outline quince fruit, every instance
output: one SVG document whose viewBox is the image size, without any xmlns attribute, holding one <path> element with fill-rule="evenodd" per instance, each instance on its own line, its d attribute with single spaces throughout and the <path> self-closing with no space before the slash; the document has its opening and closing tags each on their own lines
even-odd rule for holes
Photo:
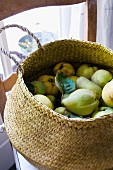
<svg viewBox="0 0 113 170">
<path fill-rule="evenodd" d="M 46 90 L 46 88 L 43 82 L 37 81 L 33 81 L 32 80 L 31 85 L 33 85 L 33 89 L 32 87 L 33 90 L 33 94 L 45 94 Z"/>
<path fill-rule="evenodd" d="M 95 92 L 94 94 L 91 90 L 85 89 L 77 89 L 77 90 L 71 93 L 67 98 L 63 98 L 61 102 L 61 103 L 65 108 L 66 106 L 66 109 L 73 113 L 74 113 L 80 116 L 85 116 L 90 114 L 96 110 L 98 108 L 99 102 L 96 98 Z"/>
<path fill-rule="evenodd" d="M 52 101 L 50 102 L 55 103 L 56 97 L 53 95 L 45 95 Z"/>
<path fill-rule="evenodd" d="M 113 113 L 113 108 L 109 107 L 100 107 L 99 110 L 95 111 L 92 115 L 93 118 L 95 118 L 99 117 Z"/>
<path fill-rule="evenodd" d="M 58 94 L 59 90 L 55 84 L 55 77 L 51 75 L 43 75 L 39 77 L 38 80 L 38 81 L 43 82 L 46 88 L 46 90 L 45 94 L 48 95 L 55 95 L 56 96 Z"/>
<path fill-rule="evenodd" d="M 54 110 L 54 111 L 63 115 L 69 118 L 75 119 L 76 117 L 76 119 L 79 118 L 77 119 L 83 118 L 77 115 L 71 113 L 73 112 L 68 111 L 65 107 L 59 107 Z"/>
<path fill-rule="evenodd" d="M 62 107 L 57 107 L 54 111 L 63 115 L 70 115 L 72 113 L 68 111 L 67 110 L 65 107 L 61 106 Z"/>
<path fill-rule="evenodd" d="M 40 94 L 36 94 L 38 95 L 34 95 L 35 99 L 48 107 L 52 109 L 54 109 L 54 105 L 52 103 L 49 98 L 44 95 Z"/>
<path fill-rule="evenodd" d="M 102 88 L 106 85 L 105 84 L 112 80 L 113 76 L 112 75 L 109 71 L 103 69 L 99 69 L 101 70 L 98 70 L 92 75 L 91 80 L 92 81 L 97 84 Z"/>
<path fill-rule="evenodd" d="M 91 77 L 94 73 L 94 72 L 98 70 L 98 67 L 96 66 L 92 66 L 89 64 L 83 64 L 77 69 L 76 74 L 78 77 L 82 76 L 87 78 L 88 79 L 92 78 Z"/>
<path fill-rule="evenodd" d="M 57 101 L 56 97 L 53 95 L 46 95 L 46 97 L 48 97 L 54 106 L 56 105 L 56 101 Z"/>
<path fill-rule="evenodd" d="M 59 62 L 61 63 L 56 64 L 53 69 L 55 75 L 58 73 L 63 73 L 63 75 L 68 77 L 69 76 L 73 76 L 75 73 L 74 66 L 73 68 L 72 64 L 64 62 Z"/>
<path fill-rule="evenodd" d="M 110 107 L 113 107 L 113 80 L 112 80 L 106 84 L 103 88 L 102 93 L 102 98 L 106 105 Z"/>
<path fill-rule="evenodd" d="M 82 77 L 79 77 L 76 81 L 76 85 L 78 89 L 88 89 L 92 91 L 96 94 L 96 98 L 99 99 L 100 99 L 101 95 L 102 95 L 102 91 L 101 87 L 96 84 L 88 79 L 84 77 L 80 76 Z"/>
</svg>

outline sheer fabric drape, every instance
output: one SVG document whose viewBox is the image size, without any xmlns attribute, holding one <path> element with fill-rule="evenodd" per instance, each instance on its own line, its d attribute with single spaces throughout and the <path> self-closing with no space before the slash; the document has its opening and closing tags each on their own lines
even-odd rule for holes
<svg viewBox="0 0 113 170">
<path fill-rule="evenodd" d="M 113 51 L 113 0 L 97 0 L 97 42 L 102 44 L 109 48 L 111 48 Z"/>
</svg>

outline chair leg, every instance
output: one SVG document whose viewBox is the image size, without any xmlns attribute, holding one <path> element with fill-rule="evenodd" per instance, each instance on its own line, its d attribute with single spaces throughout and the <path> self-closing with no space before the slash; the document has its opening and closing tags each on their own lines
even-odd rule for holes
<svg viewBox="0 0 113 170">
<path fill-rule="evenodd" d="M 6 95 L 3 83 L 0 77 L 0 112 L 3 119 L 4 115 L 4 110 L 6 102 Z"/>
</svg>

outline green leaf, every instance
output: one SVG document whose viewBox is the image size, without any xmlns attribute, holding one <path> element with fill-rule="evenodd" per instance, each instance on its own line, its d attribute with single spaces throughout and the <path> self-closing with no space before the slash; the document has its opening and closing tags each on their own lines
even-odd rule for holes
<svg viewBox="0 0 113 170">
<path fill-rule="evenodd" d="M 64 76 L 63 73 L 57 73 L 57 75 L 55 77 L 55 83 L 56 85 L 59 89 L 62 94 L 69 94 L 75 90 L 76 89 L 76 85 L 74 81 L 69 78 Z"/>
</svg>

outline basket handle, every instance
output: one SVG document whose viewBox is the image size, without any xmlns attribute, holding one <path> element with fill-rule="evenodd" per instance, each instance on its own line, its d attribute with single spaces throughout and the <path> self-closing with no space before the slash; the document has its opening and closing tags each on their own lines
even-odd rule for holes
<svg viewBox="0 0 113 170">
<path fill-rule="evenodd" d="M 20 53 L 16 51 L 9 51 L 10 54 L 12 55 L 12 54 L 16 55 L 19 59 L 25 59 L 27 57 L 21 53 Z"/>
<path fill-rule="evenodd" d="M 7 25 L 2 27 L 1 29 L 0 27 L 0 33 L 4 30 L 8 28 L 15 27 L 16 27 L 20 29 L 25 32 L 26 32 L 30 35 L 35 39 L 38 46 L 38 48 L 42 48 L 42 46 L 38 38 L 30 31 L 25 27 L 22 26 L 17 24 L 10 24 L 12 25 Z"/>
<path fill-rule="evenodd" d="M 11 52 L 6 50 L 1 47 L 0 46 L 0 51 L 7 56 L 13 61 L 14 61 L 17 66 L 18 67 L 20 71 L 24 73 L 24 71 L 22 67 L 22 65 L 20 65 L 20 64 L 15 58 L 15 56 L 14 58 L 12 54 L 11 56 Z M 17 51 L 16 53 L 18 53 L 17 57 L 18 56 L 20 56 L 20 55 Z M 13 54 L 14 54 L 14 53 L 13 52 Z"/>
<path fill-rule="evenodd" d="M 1 29 L 0 27 L 0 33 L 2 33 L 2 31 L 8 28 L 15 27 L 19 28 L 20 29 L 25 32 L 26 32 L 32 37 L 35 39 L 37 44 L 38 48 L 42 48 L 43 50 L 43 47 L 40 42 L 38 38 L 30 31 L 25 27 L 22 26 L 17 24 L 10 24 L 12 25 L 7 25 L 2 27 Z M 11 55 L 14 54 L 15 54 L 21 59 L 26 57 L 20 53 L 13 51 L 15 52 L 11 52 L 6 50 L 1 47 L 0 48 L 1 52 L 3 53 L 15 62 L 15 63 L 19 68 L 22 72 L 23 71 L 22 67 L 18 61 Z"/>
</svg>

